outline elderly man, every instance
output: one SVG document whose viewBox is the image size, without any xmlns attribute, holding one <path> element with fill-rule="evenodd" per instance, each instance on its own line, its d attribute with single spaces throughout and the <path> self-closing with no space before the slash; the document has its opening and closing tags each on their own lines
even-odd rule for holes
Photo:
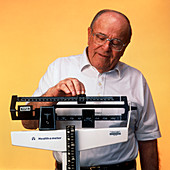
<svg viewBox="0 0 170 170">
<path fill-rule="evenodd" d="M 88 46 L 81 55 L 72 56 L 58 59 L 51 64 L 45 74 L 40 81 L 39 88 L 35 91 L 34 96 L 74 96 L 85 93 L 91 96 L 96 95 L 105 96 L 123 95 L 128 97 L 128 100 L 132 102 L 137 107 L 137 111 L 132 111 L 131 116 L 128 138 L 127 142 L 106 146 L 84 151 L 81 152 L 80 157 L 81 169 L 89 169 L 93 166 L 96 170 L 99 165 L 101 169 L 112 169 L 131 170 L 136 169 L 136 164 L 135 160 L 139 151 L 142 170 L 157 170 L 159 167 L 158 161 L 157 138 L 161 137 L 153 102 L 149 88 L 145 79 L 139 71 L 119 61 L 130 41 L 132 32 L 129 20 L 125 15 L 119 12 L 111 10 L 102 10 L 96 15 L 88 29 Z M 22 123 L 25 128 L 33 129 L 38 127 L 38 121 L 24 120 Z M 54 156 L 58 163 L 58 167 L 60 168 L 61 156 L 59 152 L 54 152 Z M 35 107 L 39 107 L 43 105 L 51 105 L 51 103 L 42 103 L 30 103 Z M 100 124 L 96 127 L 110 127 L 111 123 L 106 123 L 103 125 Z M 65 127 L 66 123 L 57 123 L 57 128 L 61 128 Z M 104 114 L 104 110 L 99 110 L 98 114 Z M 76 122 L 75 123 L 76 127 L 79 127 Z"/>
</svg>

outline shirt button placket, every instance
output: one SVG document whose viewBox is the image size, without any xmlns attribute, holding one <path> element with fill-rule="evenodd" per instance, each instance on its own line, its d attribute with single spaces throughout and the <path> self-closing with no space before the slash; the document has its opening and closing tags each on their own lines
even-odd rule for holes
<svg viewBox="0 0 170 170">
<path fill-rule="evenodd" d="M 97 86 L 96 84 L 97 88 L 96 86 L 97 91 L 97 95 L 99 96 L 103 96 L 104 88 L 103 90 L 104 86 L 104 76 L 103 78 L 104 75 L 103 74 L 99 74 L 97 80 Z M 97 112 L 101 113 L 102 112 L 102 108 L 100 108 L 96 109 Z M 100 104 L 99 101 L 98 104 Z"/>
<path fill-rule="evenodd" d="M 103 78 L 103 74 L 99 74 L 98 76 L 97 83 L 97 92 L 98 96 L 102 96 L 103 94 L 104 82 Z"/>
</svg>

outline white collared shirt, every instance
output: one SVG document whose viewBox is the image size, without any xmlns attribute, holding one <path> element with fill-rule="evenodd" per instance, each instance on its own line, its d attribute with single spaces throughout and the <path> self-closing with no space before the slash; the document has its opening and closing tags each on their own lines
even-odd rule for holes
<svg viewBox="0 0 170 170">
<path fill-rule="evenodd" d="M 132 160 L 136 158 L 138 153 L 138 140 L 141 141 L 152 140 L 161 137 L 158 124 L 155 110 L 151 94 L 149 88 L 145 79 L 141 72 L 134 68 L 129 66 L 125 63 L 119 62 L 113 70 L 101 74 L 90 64 L 85 49 L 83 54 L 68 57 L 58 58 L 49 66 L 47 71 L 40 81 L 38 89 L 35 91 L 34 96 L 40 96 L 46 92 L 49 88 L 55 85 L 60 81 L 66 78 L 76 78 L 84 84 L 86 91 L 86 96 L 127 96 L 128 100 L 135 106 L 137 106 L 137 111 L 132 111 L 131 116 L 128 135 L 128 140 L 127 142 L 111 145 L 84 151 L 81 152 L 80 157 L 81 166 L 90 166 L 106 164 L 113 164 Z M 121 126 L 121 122 L 113 123 L 105 121 L 95 122 L 95 128 L 117 126 Z M 68 114 L 81 114 L 80 109 L 73 110 L 63 109 L 61 110 L 57 110 L 57 115 Z M 73 122 L 57 122 L 57 128 L 65 128 L 66 125 L 73 124 Z M 112 112 L 104 109 L 96 109 L 96 114 L 102 115 L 103 114 Z M 61 162 L 61 154 L 57 152 L 54 152 L 54 158 Z M 81 128 L 81 122 L 74 122 L 77 128 Z M 119 113 L 119 110 L 115 111 Z"/>
</svg>

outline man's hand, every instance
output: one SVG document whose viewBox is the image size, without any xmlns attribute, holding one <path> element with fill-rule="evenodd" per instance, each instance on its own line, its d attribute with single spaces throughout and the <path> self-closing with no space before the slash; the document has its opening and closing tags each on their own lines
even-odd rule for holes
<svg viewBox="0 0 170 170">
<path fill-rule="evenodd" d="M 46 93 L 41 96 L 43 97 L 55 97 L 70 96 L 74 96 L 82 94 L 85 94 L 85 88 L 82 82 L 75 78 L 67 78 L 61 81 L 57 84 L 54 86 L 48 89 Z M 34 129 L 38 128 L 39 124 L 39 121 L 37 120 L 22 120 L 22 122 L 23 126 L 27 129 Z M 32 102 L 27 105 L 32 105 L 33 107 L 33 109 L 38 108 L 40 108 L 40 106 L 48 106 L 56 104 L 57 103 L 47 102 Z"/>
<path fill-rule="evenodd" d="M 55 97 L 60 96 L 74 96 L 82 94 L 85 94 L 85 88 L 82 82 L 81 83 L 78 79 L 74 78 L 67 78 L 61 81 L 57 84 L 48 90 L 43 96 L 51 96 Z"/>
</svg>

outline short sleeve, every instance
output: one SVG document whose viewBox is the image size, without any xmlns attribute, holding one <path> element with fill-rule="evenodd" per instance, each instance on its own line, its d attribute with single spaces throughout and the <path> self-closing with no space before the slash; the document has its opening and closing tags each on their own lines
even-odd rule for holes
<svg viewBox="0 0 170 170">
<path fill-rule="evenodd" d="M 153 101 L 150 90 L 147 83 L 145 79 L 144 78 L 143 85 L 144 89 L 143 91 L 144 95 L 143 100 L 143 105 L 141 110 L 139 114 L 139 118 L 137 123 L 136 126 L 136 137 L 138 141 L 140 141 L 153 140 L 158 138 L 162 136 L 161 135 L 159 128 L 157 117 Z"/>
<path fill-rule="evenodd" d="M 40 80 L 39 85 L 35 92 L 34 92 L 33 96 L 40 96 L 44 94 L 47 90 L 55 85 L 56 85 L 57 81 L 56 79 L 59 78 L 60 66 L 60 62 L 58 58 L 56 61 L 50 64 L 46 72 Z"/>
</svg>

